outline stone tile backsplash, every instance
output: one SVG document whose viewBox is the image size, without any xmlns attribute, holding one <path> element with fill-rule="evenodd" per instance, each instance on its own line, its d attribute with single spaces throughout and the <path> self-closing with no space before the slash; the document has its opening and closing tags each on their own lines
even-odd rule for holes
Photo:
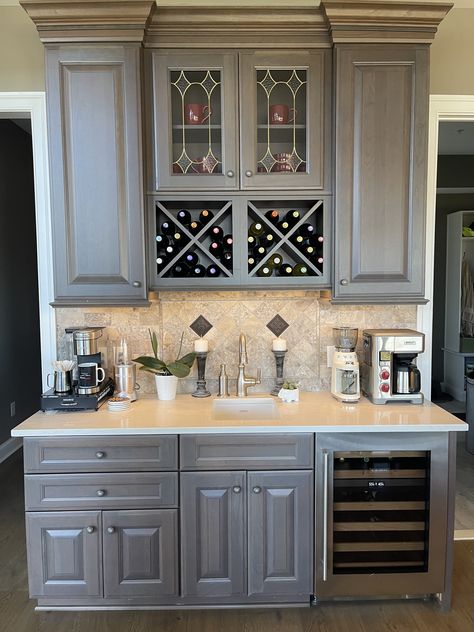
<svg viewBox="0 0 474 632">
<path fill-rule="evenodd" d="M 303 390 L 316 391 L 329 389 L 330 371 L 326 365 L 326 347 L 333 344 L 332 328 L 336 326 L 359 327 L 359 334 L 365 328 L 416 328 L 416 305 L 334 305 L 318 291 L 297 291 L 165 292 L 151 295 L 151 307 L 103 307 L 61 308 L 56 309 L 58 358 L 69 358 L 65 328 L 73 326 L 106 326 L 100 346 L 109 374 L 113 373 L 112 347 L 124 336 L 127 340 L 131 357 L 151 354 L 148 333 L 149 328 L 156 331 L 160 342 L 160 354 L 167 360 L 175 359 L 182 331 L 184 333 L 183 354 L 192 350 L 196 335 L 189 326 L 201 315 L 211 323 L 212 327 L 206 336 L 210 348 L 206 368 L 206 378 L 209 390 L 213 393 L 217 392 L 217 378 L 221 364 L 226 364 L 232 394 L 235 390 L 238 359 L 238 338 L 241 331 L 246 334 L 249 363 L 247 369 L 248 375 L 254 375 L 259 366 L 262 371 L 262 384 L 249 392 L 268 392 L 274 387 L 275 361 L 271 350 L 273 335 L 266 325 L 278 313 L 289 325 L 282 335 L 289 345 L 284 368 L 284 378 L 298 381 Z M 155 393 L 153 375 L 140 371 L 137 377 L 143 393 Z M 196 386 L 197 370 L 195 365 L 189 377 L 179 381 L 179 392 L 192 392 Z"/>
</svg>

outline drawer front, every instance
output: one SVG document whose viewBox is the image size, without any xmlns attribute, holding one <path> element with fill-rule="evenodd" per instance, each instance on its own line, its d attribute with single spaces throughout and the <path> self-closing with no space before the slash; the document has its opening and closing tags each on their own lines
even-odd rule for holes
<svg viewBox="0 0 474 632">
<path fill-rule="evenodd" d="M 170 470 L 177 469 L 177 437 L 173 435 L 155 435 L 151 436 L 129 437 L 104 436 L 100 437 L 78 437 L 24 438 L 24 465 L 26 473 L 57 472 L 97 472 Z"/>
<path fill-rule="evenodd" d="M 313 464 L 313 434 L 307 434 L 281 434 L 269 435 L 265 434 L 233 435 L 183 435 L 180 439 L 180 459 L 181 469 L 188 470 L 204 470 L 263 469 L 290 469 L 311 468 Z"/>
<path fill-rule="evenodd" d="M 129 474 L 125 473 L 103 474 L 71 474 L 25 475 L 25 501 L 26 509 L 43 511 L 69 509 L 77 510 L 90 509 L 118 509 L 178 507 L 178 475 L 175 471 L 174 472 L 150 473 Z"/>
</svg>

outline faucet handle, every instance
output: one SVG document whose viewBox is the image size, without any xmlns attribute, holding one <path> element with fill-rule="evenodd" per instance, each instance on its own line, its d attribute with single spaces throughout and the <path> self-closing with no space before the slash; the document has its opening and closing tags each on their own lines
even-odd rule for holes
<svg viewBox="0 0 474 632">
<path fill-rule="evenodd" d="M 256 384 L 260 384 L 261 382 L 261 368 L 258 368 L 257 371 L 257 375 L 255 381 Z"/>
</svg>

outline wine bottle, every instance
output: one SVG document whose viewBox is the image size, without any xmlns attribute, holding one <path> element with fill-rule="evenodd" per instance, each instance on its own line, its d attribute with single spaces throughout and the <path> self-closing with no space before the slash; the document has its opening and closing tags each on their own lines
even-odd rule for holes
<svg viewBox="0 0 474 632">
<path fill-rule="evenodd" d="M 299 248 L 301 248 L 304 244 L 305 240 L 303 236 L 298 234 L 295 234 L 290 237 L 290 241 Z"/>
<path fill-rule="evenodd" d="M 308 237 L 308 242 L 309 244 L 317 247 L 321 245 L 324 241 L 324 237 L 322 235 L 318 235 L 313 233 L 312 235 Z"/>
<path fill-rule="evenodd" d="M 214 240 L 222 240 L 224 235 L 224 233 L 222 227 L 216 225 L 211 228 L 211 238 Z"/>
<path fill-rule="evenodd" d="M 176 247 L 170 244 L 166 247 L 165 251 L 169 258 L 173 257 L 177 254 L 177 250 Z"/>
<path fill-rule="evenodd" d="M 194 220 L 190 223 L 189 227 L 189 231 L 194 235 L 198 233 L 201 229 L 202 228 L 202 224 L 199 222 Z"/>
<path fill-rule="evenodd" d="M 216 265 L 212 264 L 207 267 L 206 272 L 206 276 L 209 277 L 218 277 L 220 274 L 220 270 Z"/>
<path fill-rule="evenodd" d="M 274 243 L 275 239 L 275 237 L 273 233 L 266 233 L 262 238 L 263 244 L 264 242 L 267 246 L 271 246 Z"/>
<path fill-rule="evenodd" d="M 300 212 L 297 210 L 291 210 L 287 212 L 285 216 L 285 220 L 291 225 L 293 225 L 297 223 L 301 216 Z"/>
<path fill-rule="evenodd" d="M 163 255 L 159 255 L 156 259 L 156 263 L 159 271 L 160 270 L 162 269 L 167 265 L 168 259 L 167 257 Z"/>
<path fill-rule="evenodd" d="M 196 264 L 191 270 L 191 276 L 196 277 L 204 277 L 206 274 L 206 268 L 201 264 Z"/>
<path fill-rule="evenodd" d="M 265 213 L 265 217 L 271 221 L 272 223 L 277 224 L 279 221 L 279 212 L 275 210 L 271 210 L 266 212 Z"/>
<path fill-rule="evenodd" d="M 308 275 L 308 269 L 306 265 L 302 263 L 298 263 L 293 267 L 292 274 L 294 276 L 304 276 Z"/>
<path fill-rule="evenodd" d="M 292 276 L 293 274 L 293 268 L 291 265 L 284 263 L 278 269 L 278 275 L 281 276 Z"/>
<path fill-rule="evenodd" d="M 255 237 L 259 237 L 264 234 L 264 228 L 261 222 L 253 222 L 250 226 L 248 230 L 249 235 L 251 235 Z"/>
<path fill-rule="evenodd" d="M 217 241 L 212 241 L 209 246 L 209 251 L 216 257 L 220 257 L 221 253 L 222 253 L 223 249 L 222 243 L 221 243 Z"/>
<path fill-rule="evenodd" d="M 311 257 L 315 254 L 315 250 L 314 246 L 308 245 L 304 245 L 303 249 L 302 247 L 302 252 L 307 256 Z"/>
<path fill-rule="evenodd" d="M 184 261 L 190 266 L 194 266 L 199 263 L 199 259 L 198 255 L 194 252 L 188 252 L 184 257 Z"/>
<path fill-rule="evenodd" d="M 269 266 L 265 264 L 257 270 L 257 276 L 262 277 L 268 277 L 272 276 L 273 271 L 270 266 Z"/>
<path fill-rule="evenodd" d="M 176 230 L 175 224 L 169 221 L 170 220 L 165 220 L 161 225 L 161 233 L 165 235 L 172 235 Z"/>
<path fill-rule="evenodd" d="M 313 235 L 315 229 L 313 225 L 308 223 L 303 223 L 298 229 L 298 234 L 303 236 L 305 239 Z"/>
<path fill-rule="evenodd" d="M 268 259 L 267 264 L 268 265 L 273 268 L 278 268 L 282 265 L 283 261 L 281 254 L 275 253 Z"/>
<path fill-rule="evenodd" d="M 232 266 L 233 258 L 232 252 L 228 251 L 224 251 L 221 256 L 221 260 L 225 265 L 229 270 Z"/>
<path fill-rule="evenodd" d="M 278 222 L 277 226 L 282 233 L 285 234 L 289 231 L 290 227 L 290 223 L 288 221 L 284 220 L 279 222 Z"/>
<path fill-rule="evenodd" d="M 255 257 L 251 255 L 251 256 L 248 257 L 248 263 L 249 269 L 257 264 L 257 261 Z"/>
<path fill-rule="evenodd" d="M 172 276 L 177 277 L 187 277 L 189 274 L 190 269 L 189 268 L 184 262 L 178 262 L 172 266 L 171 272 Z"/>
<path fill-rule="evenodd" d="M 203 225 L 208 223 L 212 218 L 213 220 L 214 214 L 210 211 L 206 209 L 202 211 L 201 211 L 199 215 L 199 219 L 200 221 Z"/>
<path fill-rule="evenodd" d="M 225 247 L 232 247 L 233 241 L 233 236 L 230 234 L 228 234 L 223 237 L 223 243 Z"/>
<path fill-rule="evenodd" d="M 249 235 L 248 238 L 248 245 L 249 247 L 253 247 L 257 246 L 257 238 L 252 235 Z"/>
<path fill-rule="evenodd" d="M 170 244 L 170 240 L 168 236 L 166 235 L 165 235 L 160 234 L 156 235 L 156 241 L 159 249 L 163 248 L 163 249 Z"/>
<path fill-rule="evenodd" d="M 323 264 L 324 260 L 323 256 L 317 256 L 315 259 L 316 264 L 321 265 Z"/>
<path fill-rule="evenodd" d="M 267 251 L 267 250 L 264 246 L 260 245 L 253 249 L 253 255 L 259 260 L 266 255 Z"/>
<path fill-rule="evenodd" d="M 178 231 L 176 231 L 173 235 L 173 240 L 175 245 L 182 245 L 184 241 L 184 235 Z"/>
<path fill-rule="evenodd" d="M 177 219 L 179 220 L 182 225 L 188 226 L 191 222 L 192 220 L 190 212 L 186 210 L 179 210 L 177 214 Z"/>
</svg>

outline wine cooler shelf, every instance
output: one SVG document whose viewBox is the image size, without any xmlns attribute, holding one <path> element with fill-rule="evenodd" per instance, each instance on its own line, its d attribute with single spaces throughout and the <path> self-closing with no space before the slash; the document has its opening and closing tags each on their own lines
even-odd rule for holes
<svg viewBox="0 0 474 632">
<path fill-rule="evenodd" d="M 253 200 L 235 197 L 227 200 L 153 199 L 152 230 L 154 242 L 149 249 L 155 288 L 223 287 L 292 287 L 303 286 L 327 287 L 330 283 L 328 272 L 328 240 L 324 238 L 328 227 L 328 200 L 301 199 Z"/>
</svg>

